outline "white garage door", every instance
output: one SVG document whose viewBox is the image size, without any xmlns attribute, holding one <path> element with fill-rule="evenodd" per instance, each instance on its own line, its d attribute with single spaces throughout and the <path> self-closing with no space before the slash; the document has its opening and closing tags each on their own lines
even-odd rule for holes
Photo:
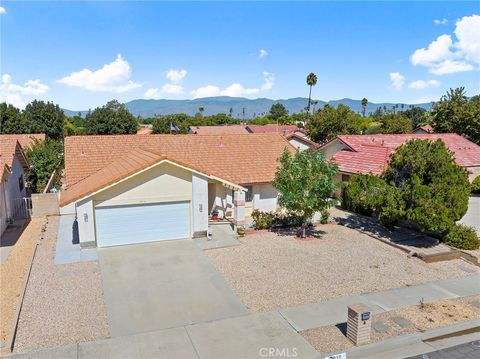
<svg viewBox="0 0 480 359">
<path fill-rule="evenodd" d="M 189 202 L 172 202 L 174 203 L 151 204 L 121 206 L 109 207 L 99 207 L 95 209 L 96 229 L 97 245 L 101 247 L 130 244 L 156 241 L 177 239 L 190 237 Z"/>
</svg>

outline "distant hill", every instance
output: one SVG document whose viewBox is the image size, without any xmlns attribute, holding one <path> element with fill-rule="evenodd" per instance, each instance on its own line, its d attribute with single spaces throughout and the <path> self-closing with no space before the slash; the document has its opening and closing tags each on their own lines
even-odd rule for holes
<svg viewBox="0 0 480 359">
<path fill-rule="evenodd" d="M 260 116 L 269 111 L 272 104 L 277 103 L 282 103 L 290 113 L 297 113 L 302 111 L 307 105 L 308 99 L 302 97 L 287 99 L 274 100 L 266 98 L 250 99 L 238 97 L 232 97 L 222 96 L 220 97 L 212 97 L 189 100 L 168 100 L 164 99 L 152 100 L 139 99 L 130 101 L 125 104 L 129 111 L 136 116 L 147 117 L 152 117 L 156 115 L 162 115 L 180 113 L 184 113 L 189 115 L 193 115 L 198 112 L 198 107 L 205 107 L 204 115 L 211 115 L 222 113 L 228 114 L 231 107 L 233 110 L 233 117 L 242 118 L 244 109 L 246 118 L 252 118 L 256 116 Z M 330 101 L 327 102 L 318 100 L 316 108 L 320 108 L 327 104 L 335 107 L 339 104 L 343 104 L 349 107 L 354 111 L 359 113 L 362 111 L 361 100 L 346 99 Z M 397 104 L 391 103 L 369 103 L 367 107 L 367 113 L 373 112 L 379 107 L 386 107 L 390 109 Z M 65 113 L 70 116 L 76 115 L 79 112 L 84 116 L 87 111 L 75 111 L 64 109 Z M 413 104 L 417 107 L 428 109 L 432 108 L 430 103 L 422 103 L 420 104 Z M 410 104 L 403 104 L 403 109 L 408 109 Z M 398 103 L 398 110 L 402 110 L 402 104 Z"/>
</svg>

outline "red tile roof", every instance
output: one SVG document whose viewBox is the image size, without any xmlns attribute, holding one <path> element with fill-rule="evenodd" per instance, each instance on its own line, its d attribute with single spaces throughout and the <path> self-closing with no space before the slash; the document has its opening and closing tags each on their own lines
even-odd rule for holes
<svg viewBox="0 0 480 359">
<path fill-rule="evenodd" d="M 28 167 L 22 148 L 18 140 L 13 137 L 9 135 L 0 135 L 0 181 L 3 181 L 4 179 L 5 172 L 12 169 L 15 156 L 17 156 L 23 167 Z"/>
<path fill-rule="evenodd" d="M 423 131 L 426 133 L 434 133 L 434 129 L 429 125 L 422 125 L 424 126 L 419 126 L 415 128 L 413 132 L 416 133 L 416 131 L 422 130 Z"/>
<path fill-rule="evenodd" d="M 282 134 L 286 134 L 297 131 L 302 131 L 295 125 L 284 125 L 268 124 L 266 125 L 247 125 L 247 128 L 250 132 L 255 133 L 268 133 L 277 132 Z"/>
<path fill-rule="evenodd" d="M 25 150 L 33 145 L 35 140 L 38 140 L 43 141 L 46 139 L 46 135 L 43 133 L 39 134 L 4 134 L 0 135 L 1 140 L 2 139 L 11 139 L 18 140 L 18 141 L 23 149 Z"/>
<path fill-rule="evenodd" d="M 148 135 L 72 136 L 65 138 L 65 167 L 67 191 L 78 191 L 72 187 L 79 186 L 78 192 L 85 192 L 87 186 L 91 189 L 96 187 L 96 181 L 94 175 L 100 171 L 108 178 L 113 173 L 119 173 L 112 167 L 119 167 L 128 172 L 131 168 L 126 164 L 131 164 L 134 171 L 135 157 L 140 153 L 148 159 L 146 152 L 152 153 L 159 158 L 166 158 L 186 166 L 237 184 L 246 184 L 271 182 L 274 178 L 277 165 L 277 160 L 285 148 L 289 149 L 292 153 L 296 151 L 281 134 L 244 134 L 241 135 Z M 142 157 L 137 161 L 143 163 L 147 160 Z M 91 176 L 93 180 L 81 181 Z"/>
<path fill-rule="evenodd" d="M 192 134 L 207 135 L 235 134 L 243 134 L 248 133 L 245 126 L 241 125 L 221 125 L 223 126 L 217 125 L 219 126 L 190 126 L 189 129 Z"/>
<path fill-rule="evenodd" d="M 390 157 L 399 146 L 412 139 L 426 139 L 434 141 L 440 138 L 445 144 L 454 154 L 456 163 L 463 167 L 473 167 L 480 166 L 480 147 L 457 134 L 451 133 L 436 133 L 434 134 L 400 134 L 386 135 L 382 134 L 376 135 L 343 135 L 336 137 L 351 148 L 341 150 L 334 154 L 332 158 L 339 166 L 340 171 L 348 173 L 368 173 L 379 174 L 383 173 L 387 166 Z M 319 148 L 323 148 L 333 141 L 333 140 Z"/>
</svg>

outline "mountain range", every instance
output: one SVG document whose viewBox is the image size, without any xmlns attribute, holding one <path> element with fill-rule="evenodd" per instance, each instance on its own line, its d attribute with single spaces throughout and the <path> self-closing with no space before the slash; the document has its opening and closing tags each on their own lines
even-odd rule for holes
<svg viewBox="0 0 480 359">
<path fill-rule="evenodd" d="M 194 115 L 198 112 L 200 107 L 204 107 L 204 116 L 212 115 L 220 113 L 228 114 L 231 108 L 233 110 L 232 115 L 238 118 L 244 117 L 248 119 L 268 113 L 273 103 L 282 103 L 290 113 L 297 113 L 303 111 L 309 99 L 301 97 L 276 100 L 265 98 L 250 99 L 239 97 L 233 97 L 221 96 L 219 97 L 211 97 L 188 100 L 146 99 L 138 99 L 130 101 L 125 104 L 128 110 L 136 116 L 140 116 L 144 118 L 160 115 L 183 113 L 190 115 Z M 328 101 L 323 101 L 319 100 L 315 107 L 320 108 L 327 104 L 335 107 L 341 104 L 348 106 L 354 111 L 360 113 L 362 110 L 361 100 L 357 100 L 345 98 L 340 100 Z M 398 110 L 404 109 L 408 109 L 411 104 L 391 103 L 368 103 L 366 113 L 374 112 L 379 107 L 391 109 L 393 106 L 398 105 Z M 80 113 L 84 116 L 88 111 L 76 111 L 64 109 L 65 113 L 70 116 Z M 413 106 L 424 108 L 428 110 L 431 108 L 431 103 L 420 103 Z"/>
</svg>

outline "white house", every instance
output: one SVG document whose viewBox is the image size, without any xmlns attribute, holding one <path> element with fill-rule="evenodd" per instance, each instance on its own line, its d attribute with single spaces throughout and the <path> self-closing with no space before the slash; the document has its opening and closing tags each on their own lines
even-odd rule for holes
<svg viewBox="0 0 480 359">
<path fill-rule="evenodd" d="M 22 198 L 26 197 L 25 178 L 25 173 L 28 168 L 28 163 L 20 144 L 15 138 L 8 138 L 0 134 L 0 236 L 4 231 L 8 224 L 14 220 L 19 215 L 19 211 L 24 211 L 23 202 Z"/>
<path fill-rule="evenodd" d="M 60 198 L 61 214 L 76 214 L 81 245 L 107 246 L 194 237 L 204 235 L 208 225 L 209 215 L 214 211 L 232 220 L 235 225 L 243 225 L 246 213 L 256 208 L 266 211 L 275 211 L 277 207 L 277 193 L 271 183 L 275 175 L 277 160 L 285 148 L 295 153 L 295 150 L 281 134 L 266 134 L 222 135 L 168 135 L 74 136 L 65 138 L 65 158 L 66 190 L 62 191 Z"/>
</svg>

